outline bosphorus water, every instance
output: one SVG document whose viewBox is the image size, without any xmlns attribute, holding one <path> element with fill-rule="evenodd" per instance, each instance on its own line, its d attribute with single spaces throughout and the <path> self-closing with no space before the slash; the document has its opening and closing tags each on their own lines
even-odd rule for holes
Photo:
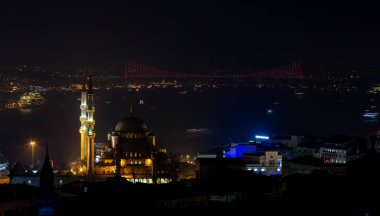
<svg viewBox="0 0 380 216">
<path fill-rule="evenodd" d="M 165 147 L 171 152 L 194 152 L 206 150 L 218 145 L 224 145 L 231 141 L 243 142 L 253 138 L 254 134 L 275 135 L 285 135 L 290 133 L 308 135 L 324 136 L 336 134 L 343 134 L 366 137 L 378 131 L 379 124 L 375 121 L 367 122 L 362 117 L 362 113 L 371 103 L 376 104 L 378 99 L 376 95 L 352 93 L 347 94 L 307 92 L 303 95 L 296 95 L 290 90 L 232 89 L 210 89 L 202 91 L 187 90 L 186 94 L 174 89 L 145 89 L 138 92 L 125 89 L 107 90 L 95 90 L 95 97 L 96 142 L 105 142 L 107 132 L 113 129 L 118 120 L 129 114 L 132 103 L 134 115 L 146 121 L 149 130 L 156 134 L 158 145 Z M 25 164 L 29 164 L 31 159 L 31 150 L 28 144 L 28 139 L 33 138 L 38 141 L 35 158 L 42 160 L 46 143 L 48 144 L 51 157 L 58 165 L 76 158 L 79 154 L 80 139 L 79 132 L 79 104 L 80 92 L 47 92 L 45 96 L 47 100 L 45 106 L 30 110 L 22 110 L 13 109 L 0 111 L 0 148 L 6 158 L 10 161 L 19 161 Z M 207 129 L 207 133 L 192 134 L 188 133 L 187 129 Z"/>
</svg>

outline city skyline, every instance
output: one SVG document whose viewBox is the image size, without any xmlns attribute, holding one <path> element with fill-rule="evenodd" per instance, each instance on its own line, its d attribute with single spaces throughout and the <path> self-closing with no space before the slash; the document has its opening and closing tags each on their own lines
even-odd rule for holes
<svg viewBox="0 0 380 216">
<path fill-rule="evenodd" d="M 208 0 L 202 1 L 186 0 L 150 1 L 140 0 L 80 1 L 12 0 L 0 3 L 0 141 L 0 215 L 215 215 L 380 215 L 380 208 L 375 198 L 380 192 L 377 169 L 380 165 L 380 23 L 379 3 L 372 1 L 334 1 Z"/>
</svg>

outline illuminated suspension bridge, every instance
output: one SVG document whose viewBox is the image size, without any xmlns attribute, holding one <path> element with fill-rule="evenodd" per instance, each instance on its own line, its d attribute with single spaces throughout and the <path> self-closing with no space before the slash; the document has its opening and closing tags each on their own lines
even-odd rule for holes
<svg viewBox="0 0 380 216">
<path fill-rule="evenodd" d="M 207 71 L 193 72 L 189 73 L 185 72 L 168 70 L 146 65 L 132 61 L 128 61 L 125 65 L 124 73 L 124 77 L 126 80 L 136 78 L 155 79 L 159 78 L 160 79 L 201 79 L 224 78 L 229 79 L 233 78 L 264 79 L 281 79 L 300 80 L 304 78 L 302 71 L 302 65 L 298 62 L 283 66 L 259 71 L 248 70 L 244 71 L 234 72 L 230 70 L 220 71 Z"/>
<path fill-rule="evenodd" d="M 186 71 L 170 70 L 137 62 L 133 60 L 128 60 L 114 66 L 109 69 L 109 74 L 118 74 L 117 76 L 99 77 L 100 78 L 116 78 L 123 79 L 127 81 L 140 80 L 187 80 L 185 79 L 194 80 L 208 80 L 218 79 L 235 80 L 239 79 L 242 80 L 280 80 L 295 81 L 301 83 L 304 81 L 334 81 L 336 78 L 316 67 L 296 62 L 281 66 L 261 70 L 245 69 L 234 70 L 230 69 L 226 69 L 222 70 L 218 69 L 197 70 L 190 72 Z"/>
</svg>

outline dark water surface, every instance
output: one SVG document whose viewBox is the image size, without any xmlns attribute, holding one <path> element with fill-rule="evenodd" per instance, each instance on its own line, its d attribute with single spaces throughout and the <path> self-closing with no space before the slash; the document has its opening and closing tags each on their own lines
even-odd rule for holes
<svg viewBox="0 0 380 216">
<path fill-rule="evenodd" d="M 379 126 L 378 122 L 367 122 L 362 117 L 363 112 L 369 105 L 377 105 L 377 96 L 353 94 L 331 94 L 307 93 L 302 97 L 294 95 L 292 91 L 243 89 L 213 89 L 202 92 L 196 91 L 187 91 L 187 94 L 181 94 L 176 90 L 145 90 L 138 92 L 131 92 L 124 90 L 101 90 L 95 91 L 95 98 L 96 142 L 103 142 L 106 138 L 106 133 L 114 127 L 117 121 L 127 115 L 132 103 L 134 115 L 147 121 L 149 130 L 156 133 L 158 144 L 173 152 L 193 152 L 205 150 L 215 146 L 228 143 L 230 138 L 237 142 L 246 141 L 250 139 L 256 134 L 270 135 L 291 133 L 317 135 L 346 134 L 365 137 L 377 131 Z M 80 92 L 69 93 L 49 92 L 44 96 L 48 99 L 45 106 L 28 111 L 12 110 L 0 110 L 0 148 L 6 158 L 10 161 L 20 161 L 29 165 L 31 158 L 31 149 L 27 144 L 30 137 L 38 140 L 35 158 L 43 160 L 44 146 L 48 142 L 52 160 L 59 164 L 76 158 L 79 154 L 80 143 L 79 138 L 79 104 Z M 209 133 L 196 135 L 187 134 L 185 130 L 191 128 L 207 128 Z M 144 104 L 139 104 L 140 100 L 144 100 Z M 268 109 L 272 109 L 272 113 L 268 113 Z"/>
</svg>

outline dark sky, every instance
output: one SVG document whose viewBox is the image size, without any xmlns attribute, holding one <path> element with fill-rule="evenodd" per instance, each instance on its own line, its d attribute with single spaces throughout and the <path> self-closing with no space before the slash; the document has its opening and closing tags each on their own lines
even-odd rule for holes
<svg viewBox="0 0 380 216">
<path fill-rule="evenodd" d="M 74 64 L 78 63 L 112 65 L 122 61 L 127 58 L 132 58 L 145 63 L 178 68 L 211 67 L 259 67 L 286 63 L 298 60 L 315 65 L 320 65 L 327 68 L 358 69 L 380 69 L 380 22 L 379 3 L 366 1 L 296 1 L 292 0 L 282 1 L 263 0 L 239 1 L 180 0 L 172 1 L 88 1 L 80 3 L 76 1 L 27 1 L 8 0 L 0 2 L 0 63 L 16 62 Z"/>
</svg>

